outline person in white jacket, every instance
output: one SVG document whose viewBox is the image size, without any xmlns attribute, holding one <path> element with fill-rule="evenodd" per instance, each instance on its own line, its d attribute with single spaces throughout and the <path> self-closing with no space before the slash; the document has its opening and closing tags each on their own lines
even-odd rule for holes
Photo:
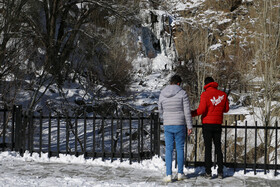
<svg viewBox="0 0 280 187">
<path fill-rule="evenodd" d="M 174 142 L 175 140 L 177 154 L 178 172 L 177 179 L 182 180 L 187 179 L 183 172 L 184 164 L 184 146 L 186 134 L 186 124 L 188 129 L 188 135 L 192 134 L 192 118 L 190 110 L 190 106 L 188 96 L 186 92 L 180 86 L 182 80 L 179 75 L 175 75 L 171 77 L 170 84 L 163 89 L 159 97 L 158 107 L 160 116 L 163 116 L 163 120 L 165 140 L 165 146 L 166 150 L 165 154 L 166 170 L 166 177 L 163 178 L 165 182 L 172 182 L 172 166 L 173 150 Z"/>
</svg>

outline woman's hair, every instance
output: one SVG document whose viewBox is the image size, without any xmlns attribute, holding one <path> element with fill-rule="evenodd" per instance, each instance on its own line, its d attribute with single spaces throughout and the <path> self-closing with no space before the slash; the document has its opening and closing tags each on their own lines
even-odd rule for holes
<svg viewBox="0 0 280 187">
<path fill-rule="evenodd" d="M 175 75 L 171 77 L 170 82 L 171 84 L 175 84 L 183 82 L 182 81 L 181 77 L 179 75 Z"/>
</svg>

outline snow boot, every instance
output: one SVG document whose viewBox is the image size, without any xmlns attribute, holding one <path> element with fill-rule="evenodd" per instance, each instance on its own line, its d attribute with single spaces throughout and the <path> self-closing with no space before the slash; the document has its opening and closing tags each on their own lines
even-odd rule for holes
<svg viewBox="0 0 280 187">
<path fill-rule="evenodd" d="M 170 182 L 172 182 L 172 175 L 167 175 L 167 176 L 163 178 L 163 181 L 167 183 Z"/>
<path fill-rule="evenodd" d="M 178 173 L 177 178 L 178 181 L 187 179 L 187 176 L 184 174 Z"/>
</svg>

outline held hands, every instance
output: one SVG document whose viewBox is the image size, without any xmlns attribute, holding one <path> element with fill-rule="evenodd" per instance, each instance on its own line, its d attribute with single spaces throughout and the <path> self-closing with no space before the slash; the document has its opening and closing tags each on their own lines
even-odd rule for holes
<svg viewBox="0 0 280 187">
<path fill-rule="evenodd" d="M 191 116 L 193 117 L 197 116 L 197 110 L 193 110 L 192 112 L 191 110 Z"/>
<path fill-rule="evenodd" d="M 188 135 L 189 137 L 192 132 L 192 129 L 188 129 Z"/>
</svg>

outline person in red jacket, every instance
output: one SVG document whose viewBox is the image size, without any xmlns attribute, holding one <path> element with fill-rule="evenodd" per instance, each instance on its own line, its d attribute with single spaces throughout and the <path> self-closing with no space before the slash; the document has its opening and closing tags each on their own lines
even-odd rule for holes
<svg viewBox="0 0 280 187">
<path fill-rule="evenodd" d="M 215 153 L 217 154 L 218 174 L 218 178 L 223 178 L 223 155 L 221 149 L 221 134 L 222 130 L 221 125 L 223 122 L 223 113 L 229 112 L 229 104 L 228 99 L 226 93 L 217 89 L 218 83 L 214 81 L 213 77 L 207 77 L 204 82 L 206 83 L 204 87 L 205 91 L 201 94 L 200 101 L 199 105 L 197 109 L 191 112 L 193 117 L 197 116 L 202 115 L 203 133 L 204 142 L 205 146 L 205 167 L 206 175 L 205 173 L 206 178 L 212 178 L 211 170 L 212 162 L 212 139 L 215 147 Z"/>
</svg>

